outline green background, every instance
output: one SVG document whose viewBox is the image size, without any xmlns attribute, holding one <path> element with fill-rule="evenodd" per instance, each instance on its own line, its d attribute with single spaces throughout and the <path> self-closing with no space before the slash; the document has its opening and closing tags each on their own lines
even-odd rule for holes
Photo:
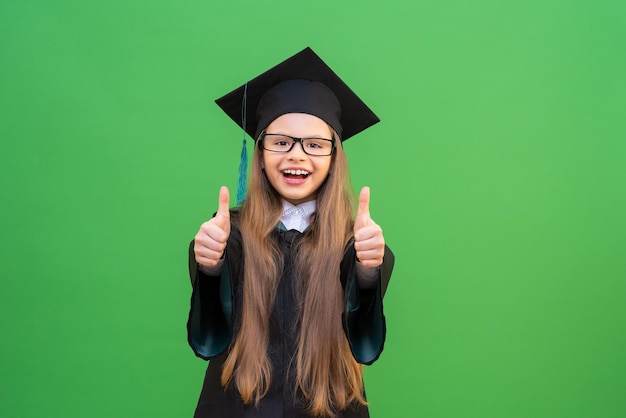
<svg viewBox="0 0 626 418">
<path fill-rule="evenodd" d="M 626 4 L 623 0 L 437 1 L 139 1 L 1 0 L 0 5 L 0 136 L 1 236 L 0 325 L 0 417 L 191 417 L 207 365 L 187 347 L 185 326 L 190 290 L 186 269 L 187 246 L 200 224 L 216 210 L 219 185 L 228 184 L 234 197 L 241 132 L 212 101 L 306 46 L 312 46 L 383 120 L 346 144 L 354 187 L 372 186 L 371 211 L 398 260 L 385 302 L 388 325 L 387 347 L 379 361 L 365 371 L 372 417 L 477 418 L 617 418 L 626 416 L 626 169 Z"/>
</svg>

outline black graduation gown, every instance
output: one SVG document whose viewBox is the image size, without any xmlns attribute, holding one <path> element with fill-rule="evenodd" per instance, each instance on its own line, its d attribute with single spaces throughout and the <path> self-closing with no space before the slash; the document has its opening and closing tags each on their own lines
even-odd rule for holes
<svg viewBox="0 0 626 418">
<path fill-rule="evenodd" d="M 284 271 L 278 286 L 275 303 L 270 320 L 270 332 L 269 353 L 273 368 L 270 389 L 257 407 L 243 404 L 236 388 L 221 386 L 222 366 L 228 354 L 228 349 L 241 317 L 242 286 L 244 257 L 242 249 L 241 233 L 233 221 L 224 256 L 226 261 L 220 277 L 209 277 L 199 270 L 194 257 L 192 240 L 189 255 L 189 271 L 193 288 L 189 318 L 187 323 L 189 343 L 197 356 L 210 361 L 206 373 L 203 386 L 194 417 L 239 418 L 247 417 L 264 418 L 309 418 L 299 392 L 294 396 L 293 366 L 289 372 L 288 366 L 296 347 L 298 314 L 293 291 L 293 258 L 291 254 L 292 243 L 301 238 L 302 234 L 295 230 L 285 231 L 282 225 L 273 232 L 273 236 L 278 242 L 284 256 Z M 376 288 L 364 290 L 358 288 L 355 275 L 355 251 L 352 242 L 348 242 L 341 266 L 341 278 L 345 299 L 345 309 L 341 319 L 354 356 L 360 363 L 371 364 L 378 358 L 383 348 L 386 330 L 382 306 L 382 300 L 393 268 L 394 256 L 389 249 L 385 248 L 385 256 Z M 361 418 L 370 417 L 366 406 L 356 405 L 339 413 L 341 418 Z M 239 214 L 233 212 L 231 219 Z"/>
</svg>

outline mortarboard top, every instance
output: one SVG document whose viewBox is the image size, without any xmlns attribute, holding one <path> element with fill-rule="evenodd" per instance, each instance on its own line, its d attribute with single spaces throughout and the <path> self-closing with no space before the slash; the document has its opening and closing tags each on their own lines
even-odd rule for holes
<svg viewBox="0 0 626 418">
<path fill-rule="evenodd" d="M 335 129 L 343 141 L 377 123 L 379 119 L 369 108 L 309 47 L 301 51 L 231 92 L 215 101 L 230 118 L 246 131 L 252 138 L 256 138 L 275 118 L 287 113 L 308 113 L 319 117 Z M 242 127 L 244 111 L 246 123 Z"/>
</svg>

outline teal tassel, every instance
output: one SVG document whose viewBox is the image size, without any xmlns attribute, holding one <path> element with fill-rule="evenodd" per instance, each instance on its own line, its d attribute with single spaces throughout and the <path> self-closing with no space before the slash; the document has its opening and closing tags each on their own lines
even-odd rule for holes
<svg viewBox="0 0 626 418">
<path fill-rule="evenodd" d="M 247 116 L 247 82 L 244 87 L 242 102 L 242 120 L 243 138 L 242 149 L 240 159 L 237 193 L 237 206 L 240 206 L 243 202 L 246 196 L 247 168 L 248 161 L 247 156 L 246 138 Z"/>
<path fill-rule="evenodd" d="M 243 202 L 246 196 L 247 182 L 247 165 L 248 163 L 246 141 L 245 136 L 242 145 L 242 149 L 240 159 L 238 180 L 237 193 L 237 206 L 240 206 Z"/>
</svg>

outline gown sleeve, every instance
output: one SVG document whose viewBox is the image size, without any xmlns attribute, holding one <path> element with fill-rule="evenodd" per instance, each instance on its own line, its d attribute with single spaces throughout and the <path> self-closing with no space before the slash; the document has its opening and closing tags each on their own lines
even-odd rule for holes
<svg viewBox="0 0 626 418">
<path fill-rule="evenodd" d="M 232 338 L 233 332 L 233 295 L 234 281 L 238 274 L 242 255 L 241 249 L 240 232 L 231 224 L 231 234 L 228 240 L 224 255 L 225 260 L 221 274 L 214 276 L 208 275 L 201 271 L 195 259 L 193 248 L 194 242 L 192 241 L 189 248 L 189 273 L 193 289 L 190 304 L 190 310 L 187 325 L 188 342 L 196 355 L 203 359 L 208 360 L 224 352 L 227 348 Z"/>
<path fill-rule="evenodd" d="M 383 264 L 379 268 L 379 276 L 376 281 L 376 286 L 366 289 L 361 289 L 358 285 L 356 277 L 356 254 L 352 240 L 347 246 L 341 266 L 341 277 L 344 288 L 345 305 L 343 316 L 343 325 L 354 357 L 360 363 L 368 365 L 376 361 L 382 352 L 384 345 L 386 333 L 386 325 L 383 310 L 383 298 L 392 273 L 394 262 L 394 255 L 386 245 Z"/>
</svg>

